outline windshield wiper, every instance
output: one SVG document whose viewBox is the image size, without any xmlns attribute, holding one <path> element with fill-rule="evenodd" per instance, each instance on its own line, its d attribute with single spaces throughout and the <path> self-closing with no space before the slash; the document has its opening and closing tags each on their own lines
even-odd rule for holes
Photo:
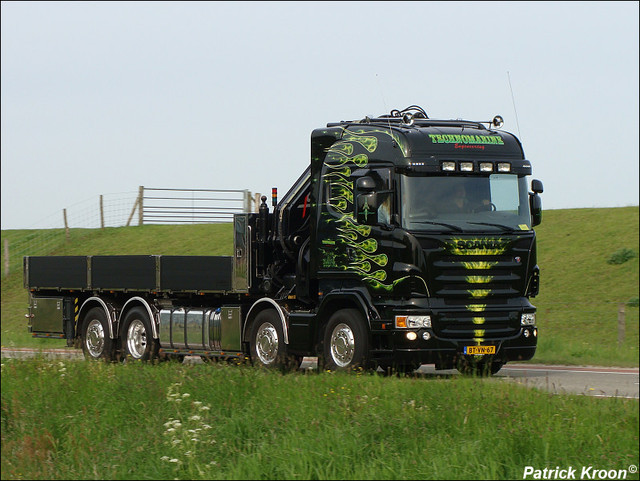
<svg viewBox="0 0 640 481">
<path fill-rule="evenodd" d="M 429 221 L 413 221 L 413 223 L 423 224 L 438 225 L 447 227 L 451 229 L 459 232 L 463 232 L 463 229 L 457 226 L 445 223 Z"/>
<path fill-rule="evenodd" d="M 506 225 L 494 223 L 482 222 L 468 222 L 469 224 L 484 225 L 496 227 L 503 229 L 503 230 L 511 232 L 516 231 L 516 229 L 512 227 Z"/>
</svg>

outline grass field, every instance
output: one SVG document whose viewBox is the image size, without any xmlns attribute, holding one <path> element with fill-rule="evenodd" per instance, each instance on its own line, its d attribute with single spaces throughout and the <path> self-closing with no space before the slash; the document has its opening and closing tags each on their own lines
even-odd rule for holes
<svg viewBox="0 0 640 481">
<path fill-rule="evenodd" d="M 618 398 L 604 399 L 573 395 L 553 395 L 493 378 L 472 378 L 459 376 L 389 377 L 368 373 L 355 374 L 316 372 L 283 374 L 245 366 L 162 363 L 156 365 L 2 359 L 1 479 L 470 479 L 522 479 L 525 466 L 541 469 L 592 467 L 596 470 L 625 470 L 638 463 L 638 401 Z M 638 479 L 638 473 L 627 472 L 626 479 Z"/>
<path fill-rule="evenodd" d="M 541 269 L 541 294 L 531 301 L 538 307 L 539 348 L 532 362 L 575 365 L 638 366 L 638 318 L 639 263 L 638 254 L 639 232 L 639 211 L 637 206 L 620 208 L 555 210 L 546 211 L 541 225 L 536 228 L 538 239 L 538 263 Z M 2 278 L 2 346 L 29 347 L 63 347 L 65 342 L 29 338 L 24 317 L 27 304 L 27 293 L 22 287 L 21 256 L 51 254 L 66 255 L 157 254 L 194 255 L 232 255 L 232 225 L 226 224 L 177 226 L 149 226 L 97 229 L 71 229 L 69 240 L 65 240 L 64 231 L 47 232 L 46 236 L 51 239 L 46 251 L 24 251 L 10 246 L 21 246 L 22 240 L 46 235 L 37 231 L 2 231 L 2 239 L 9 239 L 10 251 L 19 253 L 12 259 L 10 276 Z M 618 345 L 618 311 L 621 305 L 625 307 L 625 324 L 624 341 Z M 627 253 L 628 261 L 616 264 L 608 263 L 616 254 Z"/>
<path fill-rule="evenodd" d="M 0 474 L 2 479 L 521 479 L 525 469 L 577 468 L 620 473 L 626 479 L 640 479 L 628 466 L 639 466 L 639 415 L 638 400 L 552 394 L 494 378 L 434 375 L 386 377 L 368 372 L 344 374 L 312 371 L 283 374 L 242 365 L 158 363 L 154 365 L 2 359 Z M 638 207 L 614 209 L 583 209 L 547 212 L 538 232 L 538 258 L 541 269 L 541 295 L 533 300 L 539 310 L 540 345 L 534 362 L 638 367 L 638 281 Z M 55 248 L 28 254 L 192 254 L 231 255 L 231 225 L 201 226 L 150 226 L 96 230 L 71 230 L 68 242 L 62 232 L 53 234 Z M 27 292 L 23 290 L 19 258 L 11 274 L 2 280 L 2 346 L 62 347 L 65 343 L 30 338 L 26 329 Z M 617 345 L 618 305 L 625 305 L 626 327 L 624 343 Z M 29 231 L 2 231 L 12 246 L 37 233 Z"/>
</svg>

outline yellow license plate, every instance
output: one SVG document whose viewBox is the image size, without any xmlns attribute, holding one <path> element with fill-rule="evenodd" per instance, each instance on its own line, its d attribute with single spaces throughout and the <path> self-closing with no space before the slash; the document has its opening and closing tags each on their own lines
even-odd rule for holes
<svg viewBox="0 0 640 481">
<path fill-rule="evenodd" d="M 496 350 L 496 346 L 492 345 L 488 346 L 464 346 L 464 354 L 469 355 L 482 355 L 495 354 Z"/>
</svg>

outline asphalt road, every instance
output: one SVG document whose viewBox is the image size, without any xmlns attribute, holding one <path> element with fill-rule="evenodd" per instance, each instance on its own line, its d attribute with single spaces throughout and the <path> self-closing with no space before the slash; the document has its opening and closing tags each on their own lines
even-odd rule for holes
<svg viewBox="0 0 640 481">
<path fill-rule="evenodd" d="M 586 366 L 579 367 L 532 364 L 506 364 L 493 378 L 506 382 L 513 382 L 526 386 L 556 393 L 579 394 L 595 397 L 615 397 L 639 399 L 639 368 L 617 368 Z M 69 349 L 53 349 L 41 350 L 22 348 L 6 348 L 2 347 L 2 357 L 17 358 L 28 358 L 40 355 L 46 358 L 83 359 L 82 351 Z M 426 378 L 454 376 L 459 373 L 455 370 L 448 370 L 436 371 L 434 366 L 428 364 L 423 366 L 415 372 Z M 301 369 L 317 369 L 317 358 L 304 358 Z M 199 357 L 187 357 L 184 362 L 202 362 Z"/>
</svg>

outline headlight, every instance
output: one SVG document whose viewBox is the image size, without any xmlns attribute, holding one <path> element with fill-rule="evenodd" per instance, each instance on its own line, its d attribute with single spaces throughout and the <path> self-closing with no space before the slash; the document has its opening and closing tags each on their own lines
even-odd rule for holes
<svg viewBox="0 0 640 481">
<path fill-rule="evenodd" d="M 535 313 L 523 313 L 521 317 L 521 325 L 525 326 L 526 325 L 535 325 Z"/>
<path fill-rule="evenodd" d="M 498 172 L 503 172 L 501 173 L 510 172 L 511 170 L 511 165 L 508 163 L 498 163 L 497 168 Z"/>
<path fill-rule="evenodd" d="M 395 328 L 409 328 L 413 329 L 426 328 L 431 328 L 431 317 L 428 315 L 424 315 L 418 316 L 413 315 L 409 316 L 395 316 Z"/>
<path fill-rule="evenodd" d="M 460 165 L 460 170 L 463 172 L 472 172 L 473 170 L 473 163 L 471 162 L 461 162 Z"/>
</svg>

